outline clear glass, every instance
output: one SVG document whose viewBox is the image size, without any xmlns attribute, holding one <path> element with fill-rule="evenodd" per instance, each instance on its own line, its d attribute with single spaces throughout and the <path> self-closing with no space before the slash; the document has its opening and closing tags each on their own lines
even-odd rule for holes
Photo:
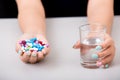
<svg viewBox="0 0 120 80">
<path fill-rule="evenodd" d="M 106 27 L 103 25 L 95 23 L 92 24 L 86 24 L 79 27 L 80 35 L 80 46 L 81 44 L 80 51 L 80 61 L 82 66 L 88 68 L 98 68 L 97 64 L 96 66 L 96 61 L 98 61 L 98 59 L 95 59 L 91 56 L 94 54 L 96 54 L 102 50 L 96 50 L 96 46 L 97 46 L 104 42 L 104 36 L 106 32 Z"/>
</svg>

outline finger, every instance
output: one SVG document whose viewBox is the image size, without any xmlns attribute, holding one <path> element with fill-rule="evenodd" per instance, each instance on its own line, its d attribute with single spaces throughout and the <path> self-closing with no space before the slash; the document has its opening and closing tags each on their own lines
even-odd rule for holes
<svg viewBox="0 0 120 80">
<path fill-rule="evenodd" d="M 21 55 L 22 56 L 25 51 L 24 47 L 25 48 L 22 44 L 21 46 L 21 41 L 18 41 L 16 45 L 16 49 L 17 53 Z"/>
<path fill-rule="evenodd" d="M 107 48 L 109 49 L 104 50 L 99 53 L 98 52 L 98 57 L 101 58 L 102 58 L 111 54 L 112 48 L 112 47 Z"/>
<path fill-rule="evenodd" d="M 74 44 L 73 48 L 76 49 L 80 48 L 80 41 L 78 41 Z"/>
<path fill-rule="evenodd" d="M 25 52 L 21 57 L 21 60 L 25 62 L 29 62 L 31 52 L 30 54 L 30 51 L 27 51 L 29 52 Z"/>
<path fill-rule="evenodd" d="M 42 52 L 38 52 L 38 56 L 37 60 L 38 62 L 44 59 L 44 57 Z"/>
<path fill-rule="evenodd" d="M 23 50 L 22 52 L 21 47 L 18 41 L 16 44 L 16 51 L 19 55 L 23 55 Z"/>
<path fill-rule="evenodd" d="M 108 64 L 113 60 L 113 56 L 112 55 L 108 55 L 110 56 L 107 56 L 103 59 L 101 61 L 103 65 Z"/>
<path fill-rule="evenodd" d="M 108 68 L 110 65 L 113 59 L 113 57 L 114 56 L 110 55 L 108 56 L 101 61 L 103 65 L 103 68 Z"/>
<path fill-rule="evenodd" d="M 36 63 L 37 61 L 37 52 L 35 51 L 34 50 L 31 54 L 29 61 L 31 63 Z"/>
<path fill-rule="evenodd" d="M 113 45 L 114 42 L 113 41 L 111 37 L 107 37 L 107 39 L 105 39 L 105 40 L 101 45 L 103 49 L 106 49 Z"/>
<path fill-rule="evenodd" d="M 48 48 L 44 48 L 42 51 L 44 57 L 46 57 L 47 54 L 48 56 L 49 50 Z"/>
<path fill-rule="evenodd" d="M 111 63 L 108 63 L 104 65 L 103 66 L 102 62 L 97 62 L 96 65 L 100 68 L 109 68 L 109 67 Z"/>
<path fill-rule="evenodd" d="M 108 68 L 112 61 L 114 56 L 112 55 L 108 55 L 110 56 L 107 56 L 101 60 L 96 63 L 97 66 L 101 67 Z"/>
<path fill-rule="evenodd" d="M 18 52 L 21 48 L 21 47 L 17 41 L 16 46 L 16 52 Z"/>
<path fill-rule="evenodd" d="M 49 46 L 47 44 L 42 51 L 38 52 L 38 57 L 37 61 L 39 62 L 45 58 L 46 56 L 46 54 L 47 56 L 50 50 Z"/>
</svg>

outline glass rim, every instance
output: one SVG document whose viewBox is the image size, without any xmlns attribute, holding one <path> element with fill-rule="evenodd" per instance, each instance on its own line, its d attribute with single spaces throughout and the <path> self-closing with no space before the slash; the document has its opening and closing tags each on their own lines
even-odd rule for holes
<svg viewBox="0 0 120 80">
<path fill-rule="evenodd" d="M 79 25 L 79 30 L 86 31 L 88 29 L 83 29 L 83 27 L 90 25 L 91 25 L 103 26 L 103 31 L 106 30 L 106 26 L 102 24 L 98 23 L 87 23 L 85 24 L 84 24 L 80 26 Z M 97 31 L 90 31 L 93 32 L 99 32 Z"/>
</svg>

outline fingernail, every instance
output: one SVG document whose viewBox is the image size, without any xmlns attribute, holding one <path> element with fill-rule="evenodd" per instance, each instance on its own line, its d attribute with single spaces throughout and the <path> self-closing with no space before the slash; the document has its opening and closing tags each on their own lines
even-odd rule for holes
<svg viewBox="0 0 120 80">
<path fill-rule="evenodd" d="M 48 48 L 49 48 L 49 44 L 45 44 L 45 47 Z"/>
<path fill-rule="evenodd" d="M 46 54 L 46 51 L 44 50 L 42 50 L 43 54 Z"/>
<path fill-rule="evenodd" d="M 80 59 L 80 63 L 83 64 L 84 63 L 83 60 Z"/>
<path fill-rule="evenodd" d="M 109 68 L 109 65 L 107 64 L 103 66 L 106 68 Z"/>
<path fill-rule="evenodd" d="M 22 54 L 22 50 L 19 50 L 18 53 L 20 56 Z"/>
<path fill-rule="evenodd" d="M 35 53 L 37 53 L 37 50 L 32 51 Z"/>
<path fill-rule="evenodd" d="M 98 45 L 98 47 L 97 45 L 95 49 L 97 50 L 97 51 L 102 49 L 102 47 Z"/>
<path fill-rule="evenodd" d="M 78 44 L 79 44 L 78 40 L 73 46 L 74 49 L 76 49 Z"/>
<path fill-rule="evenodd" d="M 96 65 L 99 67 L 102 66 L 102 62 L 98 61 L 97 61 Z"/>
<path fill-rule="evenodd" d="M 94 59 L 98 59 L 98 54 L 92 54 L 92 56 L 90 56 Z"/>
<path fill-rule="evenodd" d="M 104 65 L 100 65 L 102 66 L 97 66 L 100 68 L 104 68 Z"/>
<path fill-rule="evenodd" d="M 21 49 L 24 53 L 25 51 L 25 47 L 23 46 L 22 45 Z"/>
<path fill-rule="evenodd" d="M 24 52 L 26 53 L 26 55 L 30 56 L 30 51 Z"/>
<path fill-rule="evenodd" d="M 74 43 L 73 48 L 76 49 L 76 45 Z"/>
<path fill-rule="evenodd" d="M 38 55 L 36 53 L 32 53 L 32 56 L 35 57 Z"/>
<path fill-rule="evenodd" d="M 72 46 L 74 47 L 72 48 L 77 49 L 77 45 L 79 45 L 77 43 Z"/>
</svg>

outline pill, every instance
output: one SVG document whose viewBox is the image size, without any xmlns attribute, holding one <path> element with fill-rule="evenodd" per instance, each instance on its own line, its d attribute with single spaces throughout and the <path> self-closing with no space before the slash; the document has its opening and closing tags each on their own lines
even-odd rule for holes
<svg viewBox="0 0 120 80">
<path fill-rule="evenodd" d="M 38 39 L 36 38 L 31 38 L 30 41 L 32 42 L 34 42 Z"/>
<path fill-rule="evenodd" d="M 42 41 L 38 41 L 39 44 L 42 44 Z"/>
<path fill-rule="evenodd" d="M 25 43 L 29 46 L 32 47 L 34 45 L 31 43 Z"/>
<path fill-rule="evenodd" d="M 41 51 L 43 51 L 41 50 L 45 48 L 43 47 L 48 47 L 48 44 L 45 44 L 41 41 L 37 40 L 37 38 L 32 38 L 28 40 L 22 40 L 18 43 L 22 46 L 21 47 L 22 52 L 28 53 L 29 52 L 34 52 L 37 51 L 35 52 Z"/>
<path fill-rule="evenodd" d="M 25 45 L 26 43 L 25 39 L 24 41 L 23 39 L 21 43 Z"/>
</svg>

